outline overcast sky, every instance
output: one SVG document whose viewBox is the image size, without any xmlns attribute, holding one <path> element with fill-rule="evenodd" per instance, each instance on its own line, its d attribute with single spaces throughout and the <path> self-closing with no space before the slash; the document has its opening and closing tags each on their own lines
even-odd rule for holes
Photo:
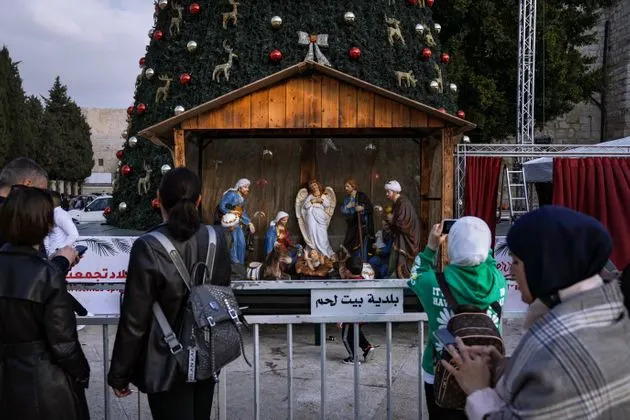
<svg viewBox="0 0 630 420">
<path fill-rule="evenodd" d="M 139 71 L 138 60 L 144 53 L 149 39 L 147 34 L 153 23 L 153 0 L 5 0 L 0 9 L 0 45 L 7 46 L 13 61 L 21 61 L 19 68 L 26 94 L 46 95 L 57 75 L 61 77 L 62 82 L 68 86 L 70 96 L 82 107 L 125 108 L 133 101 L 135 79 Z"/>
</svg>

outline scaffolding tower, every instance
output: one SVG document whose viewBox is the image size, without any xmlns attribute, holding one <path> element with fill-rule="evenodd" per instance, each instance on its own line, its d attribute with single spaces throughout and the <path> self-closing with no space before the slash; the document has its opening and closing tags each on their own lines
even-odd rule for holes
<svg viewBox="0 0 630 420">
<path fill-rule="evenodd" d="M 535 58 L 536 36 L 536 0 L 520 0 L 519 15 L 519 50 L 517 104 L 517 144 L 534 144 L 534 104 L 535 82 Z"/>
</svg>

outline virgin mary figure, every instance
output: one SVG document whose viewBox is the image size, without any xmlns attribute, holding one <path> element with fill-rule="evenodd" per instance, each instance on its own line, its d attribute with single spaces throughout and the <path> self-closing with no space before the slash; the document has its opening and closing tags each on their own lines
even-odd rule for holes
<svg viewBox="0 0 630 420">
<path fill-rule="evenodd" d="M 308 189 L 302 188 L 298 193 L 296 199 L 296 214 L 300 228 L 306 244 L 309 249 L 316 250 L 321 254 L 329 258 L 334 258 L 334 252 L 330 244 L 327 231 L 336 205 L 336 197 L 334 192 L 331 187 L 323 188 L 322 184 L 315 180 L 311 180 L 308 184 Z"/>
</svg>

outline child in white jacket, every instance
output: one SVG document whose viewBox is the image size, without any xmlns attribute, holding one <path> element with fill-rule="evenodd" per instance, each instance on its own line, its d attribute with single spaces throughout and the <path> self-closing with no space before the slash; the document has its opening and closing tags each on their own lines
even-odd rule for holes
<svg viewBox="0 0 630 420">
<path fill-rule="evenodd" d="M 54 205 L 54 226 L 44 240 L 44 244 L 47 254 L 50 255 L 56 251 L 56 250 L 65 246 L 73 246 L 79 236 L 78 231 L 71 217 L 61 206 L 61 198 L 59 192 L 51 192 Z"/>
</svg>

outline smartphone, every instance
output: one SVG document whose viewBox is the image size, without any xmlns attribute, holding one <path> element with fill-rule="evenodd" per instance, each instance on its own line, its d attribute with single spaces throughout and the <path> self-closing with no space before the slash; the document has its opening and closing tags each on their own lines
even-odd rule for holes
<svg viewBox="0 0 630 420">
<path fill-rule="evenodd" d="M 443 227 L 442 234 L 447 234 L 451 231 L 450 230 L 454 224 L 457 220 L 458 219 L 445 219 L 443 222 Z"/>
<path fill-rule="evenodd" d="M 77 252 L 79 257 L 81 257 L 87 250 L 88 249 L 87 246 L 81 245 L 77 245 L 75 248 L 76 252 Z"/>
<path fill-rule="evenodd" d="M 442 344 L 444 348 L 445 348 L 450 345 L 456 346 L 455 338 L 446 328 L 442 328 L 434 332 L 434 336 L 436 340 Z"/>
</svg>

